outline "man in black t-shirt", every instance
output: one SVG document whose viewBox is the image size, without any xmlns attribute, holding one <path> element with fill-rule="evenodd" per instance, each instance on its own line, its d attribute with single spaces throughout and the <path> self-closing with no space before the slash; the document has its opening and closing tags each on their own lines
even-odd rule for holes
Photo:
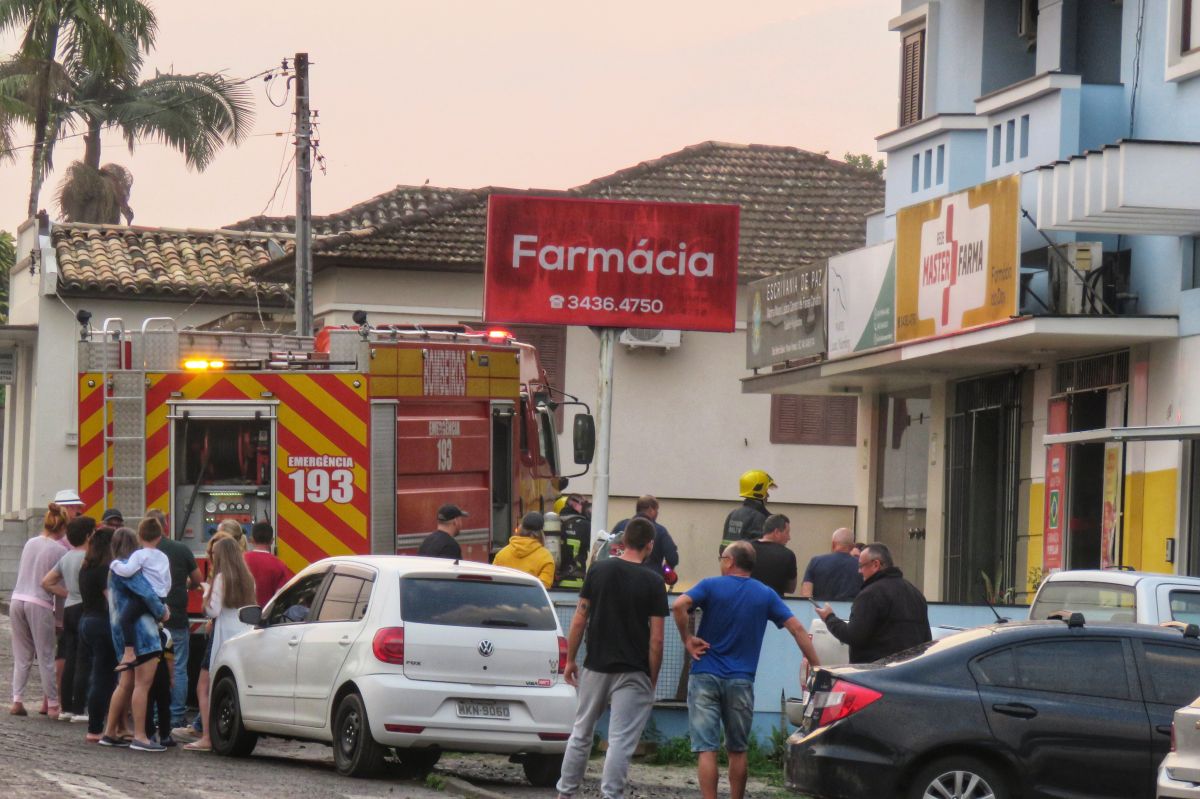
<svg viewBox="0 0 1200 799">
<path fill-rule="evenodd" d="M 596 721 L 610 703 L 607 750 L 601 781 L 602 796 L 623 796 L 630 761 L 653 706 L 655 686 L 662 658 L 664 619 L 668 612 L 663 578 L 640 564 L 653 549 L 655 530 L 650 520 L 641 517 L 631 520 L 624 530 L 624 552 L 618 557 L 596 562 L 587 573 L 568 635 L 566 681 L 578 689 L 576 720 L 563 760 L 561 776 L 557 786 L 560 797 L 571 797 L 579 790 L 592 744 L 593 731 Z M 582 672 L 576 659 L 586 631 L 587 649 Z"/>
<path fill-rule="evenodd" d="M 469 514 L 454 504 L 444 504 L 437 512 L 437 528 L 421 542 L 417 555 L 458 560 L 462 558 L 462 550 L 455 538 L 461 531 Z"/>
<path fill-rule="evenodd" d="M 168 559 L 171 577 L 171 587 L 164 601 L 170 612 L 169 619 L 163 624 L 165 629 L 171 637 L 174 654 L 174 680 L 171 687 L 171 728 L 178 728 L 187 726 L 186 703 L 189 686 L 187 669 L 190 651 L 190 634 L 188 614 L 188 590 L 201 586 L 202 580 L 193 552 L 188 545 L 164 535 L 160 540 L 158 547 Z M 168 530 L 165 517 L 159 510 L 149 510 L 146 515 L 157 518 L 164 530 Z"/>
<path fill-rule="evenodd" d="M 790 520 L 784 514 L 776 514 L 767 518 L 763 526 L 764 533 L 761 538 L 752 542 L 756 555 L 755 564 L 750 576 L 771 588 L 781 597 L 795 592 L 798 573 L 796 555 L 786 546 L 790 540 Z"/>
</svg>

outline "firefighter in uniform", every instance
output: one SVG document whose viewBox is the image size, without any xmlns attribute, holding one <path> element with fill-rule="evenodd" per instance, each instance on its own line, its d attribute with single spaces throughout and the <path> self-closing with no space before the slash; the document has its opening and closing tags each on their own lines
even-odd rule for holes
<svg viewBox="0 0 1200 799">
<path fill-rule="evenodd" d="M 770 475 L 761 470 L 751 470 L 742 474 L 739 481 L 739 492 L 743 500 L 742 505 L 729 513 L 724 524 L 720 552 L 729 544 L 739 540 L 755 540 L 762 536 L 764 523 L 770 513 L 765 504 L 771 488 L 778 487 Z"/>
<path fill-rule="evenodd" d="M 566 589 L 577 589 L 581 587 L 591 546 L 591 527 L 590 504 L 580 494 L 561 495 L 555 502 L 554 509 L 561 519 L 563 543 L 558 570 L 557 586 Z"/>
</svg>

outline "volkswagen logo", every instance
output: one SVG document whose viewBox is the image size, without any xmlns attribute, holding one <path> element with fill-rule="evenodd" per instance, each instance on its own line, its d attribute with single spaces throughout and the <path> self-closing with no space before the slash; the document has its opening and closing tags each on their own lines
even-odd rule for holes
<svg viewBox="0 0 1200 799">
<path fill-rule="evenodd" d="M 484 657 L 490 657 L 493 653 L 494 647 L 492 641 L 485 640 L 480 642 L 477 648 L 480 655 Z"/>
</svg>

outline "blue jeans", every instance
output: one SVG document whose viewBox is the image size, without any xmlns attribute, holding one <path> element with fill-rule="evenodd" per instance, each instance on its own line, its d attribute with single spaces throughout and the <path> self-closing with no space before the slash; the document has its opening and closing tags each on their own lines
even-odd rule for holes
<svg viewBox="0 0 1200 799">
<path fill-rule="evenodd" d="M 173 642 L 174 656 L 174 683 L 171 690 L 171 727 L 180 727 L 186 725 L 186 703 L 189 684 L 188 671 L 190 632 L 188 626 L 179 628 L 167 628 Z"/>
<path fill-rule="evenodd" d="M 113 671 L 117 662 L 117 656 L 113 646 L 110 621 L 106 616 L 86 615 L 81 618 L 79 628 L 81 650 L 87 651 L 91 658 L 91 675 L 87 695 L 88 733 L 99 734 L 103 732 L 110 700 L 115 687 L 115 676 Z"/>
<path fill-rule="evenodd" d="M 109 584 L 109 601 L 113 643 L 114 649 L 121 654 L 126 645 L 132 645 L 138 657 L 161 651 L 157 619 L 163 616 L 165 607 L 161 601 L 154 593 L 144 575 L 139 572 L 127 579 L 114 574 L 110 575 Z M 121 619 L 132 596 L 140 598 L 145 604 L 149 612 L 138 617 L 134 626 L 134 641 L 130 642 L 126 641 L 121 628 Z"/>
<path fill-rule="evenodd" d="M 747 751 L 754 707 L 753 680 L 741 678 L 724 678 L 705 673 L 692 673 L 689 677 L 687 702 L 692 752 L 717 752 L 720 748 L 720 736 L 723 724 L 725 732 L 725 745 L 728 752 L 739 753 Z"/>
</svg>

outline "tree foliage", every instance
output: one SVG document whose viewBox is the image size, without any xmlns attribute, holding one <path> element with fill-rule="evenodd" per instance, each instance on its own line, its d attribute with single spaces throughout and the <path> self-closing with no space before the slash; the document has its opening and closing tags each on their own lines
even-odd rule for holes
<svg viewBox="0 0 1200 799">
<path fill-rule="evenodd" d="M 8 317 L 9 284 L 11 271 L 15 264 L 15 242 L 13 236 L 6 231 L 0 230 L 0 324 L 7 323 Z"/>
<path fill-rule="evenodd" d="M 114 164 L 101 165 L 101 135 L 105 129 L 118 128 L 132 154 L 139 142 L 153 140 L 180 151 L 190 169 L 205 170 L 223 145 L 240 143 L 252 127 L 252 94 L 245 84 L 216 73 L 179 74 L 158 72 L 149 80 L 139 81 L 144 55 L 153 48 L 157 25 L 152 11 L 140 0 L 0 0 L 0 31 L 20 29 L 25 33 L 19 54 L 0 64 L 0 148 L 10 148 L 14 127 L 27 124 L 35 132 L 29 214 L 36 213 L 41 184 L 52 165 L 53 145 L 62 131 L 82 131 L 85 144 L 84 159 L 71 165 L 58 188 L 59 210 L 68 221 L 112 223 L 121 215 L 133 219 L 128 199 L 133 177 L 126 169 Z"/>
<path fill-rule="evenodd" d="M 885 167 L 885 162 L 882 157 L 877 160 L 873 158 L 870 154 L 854 154 L 847 152 L 844 156 L 844 161 L 849 165 L 863 171 L 870 172 L 878 175 L 882 175 Z"/>
</svg>

